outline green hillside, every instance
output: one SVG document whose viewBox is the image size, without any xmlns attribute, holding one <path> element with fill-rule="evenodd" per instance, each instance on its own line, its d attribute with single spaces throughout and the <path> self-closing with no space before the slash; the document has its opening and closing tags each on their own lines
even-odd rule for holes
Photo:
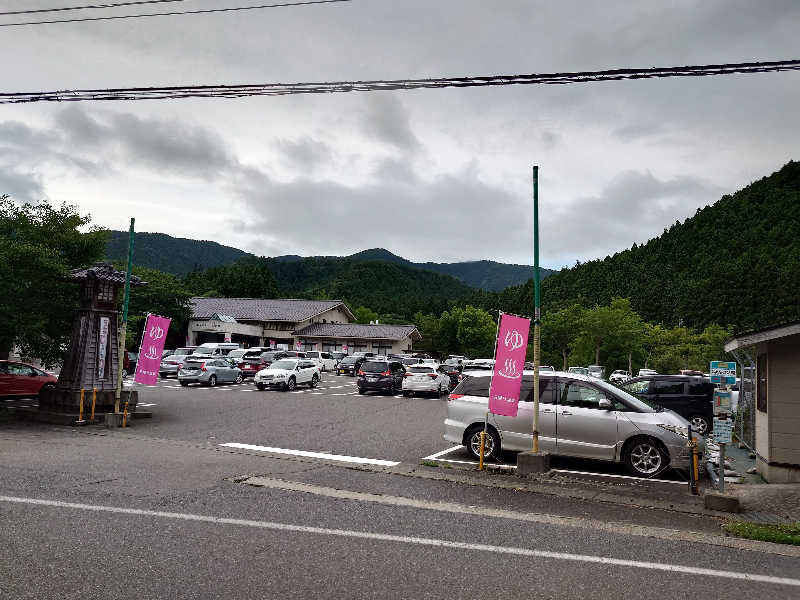
<svg viewBox="0 0 800 600">
<path fill-rule="evenodd" d="M 160 233 L 137 232 L 135 236 L 134 261 L 137 265 L 181 276 L 185 275 L 196 268 L 206 268 L 229 264 L 240 258 L 251 255 L 241 250 L 219 244 L 213 241 L 178 238 Z M 117 261 L 126 262 L 128 250 L 128 232 L 111 230 L 106 248 L 106 259 L 113 262 Z"/>
<path fill-rule="evenodd" d="M 283 297 L 325 297 L 346 299 L 352 306 L 366 306 L 377 312 L 409 315 L 419 310 L 441 312 L 454 302 L 470 294 L 475 290 L 450 276 L 426 271 L 395 262 L 366 261 L 335 257 L 312 257 L 290 262 L 279 259 L 267 259 L 267 264 L 274 277 L 280 293 Z"/>
<path fill-rule="evenodd" d="M 588 307 L 608 304 L 614 296 L 630 298 L 633 309 L 649 322 L 675 326 L 679 324 L 701 329 L 711 323 L 730 325 L 739 331 L 800 319 L 800 163 L 791 161 L 778 171 L 711 205 L 697 210 L 696 214 L 682 223 L 676 222 L 659 237 L 611 256 L 564 269 L 546 279 L 542 285 L 543 311 L 556 310 L 575 302 Z M 506 290 L 498 297 L 489 297 L 484 304 L 498 303 L 508 310 L 522 310 L 530 305 L 531 292 L 528 284 Z"/>
</svg>

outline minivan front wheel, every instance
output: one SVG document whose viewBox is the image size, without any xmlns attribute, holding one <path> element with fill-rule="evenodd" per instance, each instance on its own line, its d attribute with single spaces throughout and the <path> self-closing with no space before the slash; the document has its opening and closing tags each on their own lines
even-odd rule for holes
<svg viewBox="0 0 800 600">
<path fill-rule="evenodd" d="M 668 463 L 668 458 L 666 454 L 656 442 L 650 438 L 642 438 L 633 441 L 627 448 L 624 455 L 624 461 L 630 473 L 638 477 L 653 477 L 662 471 Z"/>
<path fill-rule="evenodd" d="M 480 458 L 480 435 L 483 430 L 483 426 L 472 426 L 465 435 L 466 447 L 470 455 L 476 459 Z M 486 459 L 492 456 L 498 457 L 500 452 L 501 444 L 499 434 L 493 428 L 487 428 L 487 433 L 484 448 L 484 458 Z"/>
</svg>

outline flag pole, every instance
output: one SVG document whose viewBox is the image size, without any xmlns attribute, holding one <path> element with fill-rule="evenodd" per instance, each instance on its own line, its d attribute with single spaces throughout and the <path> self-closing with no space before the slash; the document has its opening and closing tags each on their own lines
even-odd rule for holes
<svg viewBox="0 0 800 600">
<path fill-rule="evenodd" d="M 118 355 L 118 369 L 117 386 L 115 392 L 115 413 L 120 414 L 120 403 L 122 383 L 122 373 L 123 369 L 128 311 L 130 292 L 130 285 L 134 244 L 134 227 L 135 219 L 131 217 L 129 231 L 129 243 L 125 284 L 124 288 L 122 320 L 120 328 Z"/>
<path fill-rule="evenodd" d="M 538 206 L 538 166 L 533 165 L 533 204 L 534 248 L 534 366 L 534 375 L 533 396 L 534 400 L 533 413 L 532 450 L 535 454 L 539 452 L 539 377 L 540 355 L 540 325 L 541 309 L 540 286 L 539 247 Z"/>
</svg>

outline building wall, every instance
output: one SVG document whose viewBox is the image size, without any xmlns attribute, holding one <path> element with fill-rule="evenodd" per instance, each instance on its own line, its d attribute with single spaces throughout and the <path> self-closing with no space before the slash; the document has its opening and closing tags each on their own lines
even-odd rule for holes
<svg viewBox="0 0 800 600">
<path fill-rule="evenodd" d="M 768 404 L 770 461 L 800 466 L 800 335 L 769 341 L 768 352 Z"/>
<path fill-rule="evenodd" d="M 363 351 L 388 354 L 393 352 L 398 354 L 407 352 L 412 343 L 410 337 L 397 341 L 378 340 L 374 341 L 361 339 L 347 338 L 309 338 L 297 337 L 295 341 L 305 341 L 304 346 L 305 350 L 310 350 L 314 349 L 312 344 L 316 343 L 318 350 L 327 349 L 328 346 L 336 346 L 335 350 L 341 350 L 343 345 L 349 346 L 347 352 L 351 354 L 355 351 Z"/>
</svg>

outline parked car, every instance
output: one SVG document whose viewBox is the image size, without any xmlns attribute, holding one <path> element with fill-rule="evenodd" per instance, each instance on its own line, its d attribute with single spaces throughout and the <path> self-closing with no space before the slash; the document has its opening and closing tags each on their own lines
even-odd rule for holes
<svg viewBox="0 0 800 600">
<path fill-rule="evenodd" d="M 540 394 L 539 445 L 541 449 L 555 455 L 571 456 L 624 463 L 632 474 L 641 477 L 655 477 L 668 466 L 680 469 L 689 469 L 688 422 L 673 411 L 657 409 L 605 381 L 578 374 L 550 374 L 546 372 L 539 377 Z M 472 456 L 478 457 L 480 445 L 480 433 L 484 428 L 488 405 L 490 373 L 478 373 L 466 377 L 448 397 L 447 417 L 444 422 L 444 440 L 464 445 Z M 533 410 L 533 372 L 524 371 L 518 413 L 515 418 L 489 414 L 485 450 L 486 455 L 499 457 L 501 450 L 522 451 L 531 448 L 531 426 Z M 704 451 L 704 441 L 699 438 L 700 451 Z"/>
<path fill-rule="evenodd" d="M 451 378 L 448 374 L 449 368 L 444 366 L 440 366 L 423 364 L 409 366 L 402 380 L 402 389 L 403 395 L 407 397 L 420 393 L 433 393 L 439 396 L 450 391 L 451 387 Z"/>
<path fill-rule="evenodd" d="M 495 359 L 475 359 L 471 360 L 465 361 L 462 373 L 464 375 L 474 371 L 491 371 L 494 369 Z"/>
<path fill-rule="evenodd" d="M 123 377 L 126 377 L 131 374 L 135 373 L 138 360 L 138 353 L 127 351 L 123 353 Z"/>
<path fill-rule="evenodd" d="M 589 372 L 588 368 L 584 367 L 569 367 L 568 372 L 570 374 L 584 375 L 588 376 Z"/>
<path fill-rule="evenodd" d="M 353 376 L 357 375 L 358 371 L 365 360 L 365 357 L 352 355 L 344 358 L 340 361 L 337 370 L 337 375 L 345 374 Z"/>
<path fill-rule="evenodd" d="M 239 343 L 217 342 L 210 342 L 208 343 L 203 343 L 194 350 L 193 355 L 205 357 L 220 357 L 225 356 L 232 351 L 240 348 Z"/>
<path fill-rule="evenodd" d="M 347 356 L 347 353 L 343 352 L 337 352 L 339 351 L 335 352 L 330 353 L 336 362 L 335 367 L 338 367 L 339 362 Z"/>
<path fill-rule="evenodd" d="M 287 356 L 285 357 L 294 358 L 306 358 L 307 356 L 306 352 L 303 351 L 287 350 L 283 353 Z"/>
<path fill-rule="evenodd" d="M 555 368 L 553 366 L 547 365 L 540 365 L 539 369 L 540 373 L 546 371 L 551 372 L 555 372 Z"/>
<path fill-rule="evenodd" d="M 331 353 L 323 351 L 306 351 L 306 357 L 317 362 L 322 372 L 334 371 L 336 367 L 336 361 Z"/>
<path fill-rule="evenodd" d="M 621 385 L 621 389 L 635 396 L 653 407 L 662 407 L 675 412 L 690 422 L 694 431 L 703 436 L 710 432 L 713 422 L 713 395 L 714 385 L 704 378 L 696 376 L 668 375 L 650 375 L 632 379 Z"/>
<path fill-rule="evenodd" d="M 0 360 L 0 398 L 37 397 L 43 389 L 54 388 L 58 377 L 25 363 L 4 360 Z"/>
<path fill-rule="evenodd" d="M 274 361 L 271 359 L 275 353 L 266 351 L 264 348 L 258 347 L 251 349 L 245 350 L 241 356 L 236 359 L 236 366 L 241 369 L 244 377 L 254 377 L 257 372 L 266 368 Z M 233 355 L 240 351 L 233 351 L 226 357 L 230 360 Z"/>
<path fill-rule="evenodd" d="M 297 385 L 306 384 L 311 388 L 316 387 L 320 378 L 318 366 L 311 360 L 303 358 L 284 358 L 273 363 L 268 367 L 255 374 L 254 383 L 259 390 L 263 390 L 269 387 L 276 387 L 285 391 L 290 391 L 295 389 Z"/>
<path fill-rule="evenodd" d="M 367 359 L 360 367 L 358 371 L 357 387 L 360 394 L 375 390 L 387 392 L 391 395 L 402 388 L 404 375 L 406 374 L 405 368 L 400 361 L 394 360 L 379 360 Z"/>
<path fill-rule="evenodd" d="M 400 359 L 401 363 L 407 366 L 410 365 L 421 364 L 423 359 L 412 357 L 407 357 Z"/>
<path fill-rule="evenodd" d="M 163 350 L 162 351 L 162 359 L 173 354 L 175 351 L 176 350 L 169 349 L 165 349 Z"/>
<path fill-rule="evenodd" d="M 641 377 L 642 376 L 656 375 L 658 374 L 656 370 L 651 369 L 647 368 L 644 368 L 640 369 L 637 376 Z"/>
<path fill-rule="evenodd" d="M 223 357 L 201 357 L 193 355 L 186 359 L 178 372 L 178 380 L 182 386 L 187 386 L 191 383 L 197 383 L 202 385 L 215 386 L 219 383 L 242 383 L 243 375 L 240 369 L 233 365 Z"/>
<path fill-rule="evenodd" d="M 588 375 L 600 379 L 605 379 L 605 367 L 600 365 L 588 365 Z"/>
<path fill-rule="evenodd" d="M 196 347 L 192 346 L 186 346 L 188 347 L 177 348 L 169 356 L 162 358 L 159 369 L 159 374 L 161 378 L 166 378 L 172 375 L 176 376 L 185 359 L 192 354 Z"/>
<path fill-rule="evenodd" d="M 609 377 L 609 381 L 612 383 L 619 384 L 623 383 L 631 378 L 631 376 L 629 372 L 625 370 L 615 370 Z"/>
</svg>

